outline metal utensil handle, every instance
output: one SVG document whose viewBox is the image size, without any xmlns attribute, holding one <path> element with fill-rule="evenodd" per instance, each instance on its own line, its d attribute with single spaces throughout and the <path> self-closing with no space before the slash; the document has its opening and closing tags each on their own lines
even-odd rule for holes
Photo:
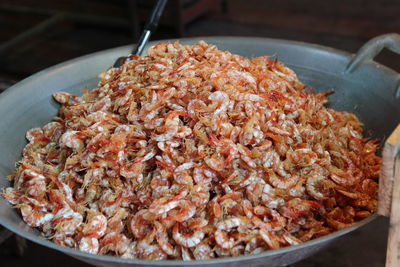
<svg viewBox="0 0 400 267">
<path fill-rule="evenodd" d="M 379 187 L 379 191 L 378 214 L 386 216 L 390 216 L 390 223 L 387 247 L 386 266 L 391 267 L 400 266 L 400 249 L 399 251 L 400 243 L 400 159 L 399 155 L 400 151 L 400 123 L 395 130 L 386 141 L 383 148 L 383 153 Z"/>
<path fill-rule="evenodd" d="M 346 72 L 350 73 L 351 72 L 360 65 L 365 62 L 373 59 L 377 55 L 378 55 L 383 48 L 386 48 L 396 53 L 400 54 L 400 34 L 394 33 L 389 33 L 391 34 L 386 34 L 378 36 L 370 40 L 361 47 L 358 51 L 353 59 L 349 63 L 346 68 Z"/>
<path fill-rule="evenodd" d="M 158 0 L 155 5 L 149 18 L 147 21 L 143 31 L 137 44 L 133 50 L 132 52 L 133 56 L 134 54 L 141 55 L 145 46 L 147 43 L 149 39 L 151 34 L 155 31 L 158 25 L 159 20 L 162 14 L 166 4 L 168 0 Z"/>
</svg>

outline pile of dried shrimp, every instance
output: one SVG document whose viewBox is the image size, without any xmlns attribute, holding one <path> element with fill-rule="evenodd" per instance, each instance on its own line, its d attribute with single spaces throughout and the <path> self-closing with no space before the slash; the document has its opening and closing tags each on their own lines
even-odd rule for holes
<svg viewBox="0 0 400 267">
<path fill-rule="evenodd" d="M 133 56 L 124 65 L 101 74 L 98 86 L 79 97 L 60 91 L 52 96 L 61 104 L 58 118 L 43 127 L 29 130 L 26 135 L 29 142 L 13 175 L 14 186 L 4 190 L 3 196 L 19 210 L 28 226 L 39 228 L 44 236 L 58 244 L 94 254 L 116 255 L 126 258 L 151 259 L 180 259 L 187 260 L 246 255 L 297 244 L 349 226 L 374 212 L 377 204 L 377 180 L 381 159 L 376 155 L 377 141 L 363 139 L 361 122 L 352 114 L 333 110 L 325 107 L 327 93 L 313 93 L 300 82 L 294 72 L 279 62 L 268 57 L 259 57 L 251 60 L 218 49 L 201 41 L 191 46 L 184 46 L 178 43 L 163 43 L 152 46 L 143 57 Z"/>
</svg>

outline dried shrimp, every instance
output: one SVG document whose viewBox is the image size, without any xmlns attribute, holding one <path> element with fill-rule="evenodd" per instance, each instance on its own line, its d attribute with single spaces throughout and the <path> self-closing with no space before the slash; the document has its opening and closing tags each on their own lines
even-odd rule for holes
<svg viewBox="0 0 400 267">
<path fill-rule="evenodd" d="M 331 233 L 365 218 L 377 209 L 377 180 L 381 160 L 376 154 L 378 142 L 362 137 L 362 125 L 355 115 L 325 107 L 329 92 L 314 93 L 299 81 L 295 73 L 280 62 L 265 56 L 250 60 L 218 49 L 204 42 L 189 46 L 176 43 L 162 43 L 152 46 L 143 57 L 134 55 L 122 66 L 102 73 L 97 87 L 78 96 L 63 92 L 55 93 L 53 98 L 61 104 L 58 117 L 43 127 L 29 130 L 26 135 L 28 141 L 15 173 L 9 176 L 15 186 L 4 189 L 2 196 L 20 210 L 24 221 L 55 243 L 90 253 L 142 259 L 175 259 L 192 260 L 253 254 L 296 244 Z"/>
</svg>

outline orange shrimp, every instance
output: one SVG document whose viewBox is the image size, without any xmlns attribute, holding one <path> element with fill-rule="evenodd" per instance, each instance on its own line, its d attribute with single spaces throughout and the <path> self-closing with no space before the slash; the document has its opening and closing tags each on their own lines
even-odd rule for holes
<svg viewBox="0 0 400 267">
<path fill-rule="evenodd" d="M 215 232 L 215 240 L 218 245 L 223 249 L 230 249 L 234 247 L 236 243 L 234 239 L 233 238 L 229 238 L 227 233 L 224 231 L 220 229 L 217 229 Z"/>
<path fill-rule="evenodd" d="M 180 200 L 178 205 L 179 209 L 176 215 L 167 216 L 166 219 L 167 220 L 174 220 L 180 222 L 186 221 L 194 216 L 196 212 L 196 207 L 190 202 L 186 200 Z"/>
<path fill-rule="evenodd" d="M 124 220 L 129 214 L 125 208 L 120 208 L 122 207 L 118 208 L 114 215 L 108 220 L 107 227 L 107 232 L 110 232 L 119 233 L 123 232 L 125 226 L 124 221 Z"/>
<path fill-rule="evenodd" d="M 277 239 L 275 235 L 271 234 L 269 231 L 262 229 L 259 232 L 261 237 L 265 242 L 271 249 L 278 249 L 280 248 L 280 244 L 278 239 Z"/>
<path fill-rule="evenodd" d="M 149 215 L 149 211 L 145 209 L 142 209 L 132 216 L 129 226 L 132 233 L 137 239 L 141 239 L 144 238 L 151 228 L 151 223 L 147 220 L 144 218 Z"/>
<path fill-rule="evenodd" d="M 308 194 L 317 200 L 322 200 L 332 196 L 335 185 L 332 181 L 326 178 L 319 176 L 310 176 L 309 178 L 308 176 L 306 183 L 306 187 Z"/>
<path fill-rule="evenodd" d="M 180 203 L 180 201 L 179 200 L 175 200 L 171 198 L 167 197 L 163 197 L 165 198 L 161 198 L 153 202 L 149 208 L 149 211 L 154 214 L 157 215 L 161 215 L 165 214 L 169 211 L 177 207 Z"/>
<path fill-rule="evenodd" d="M 347 166 L 347 170 L 345 171 L 344 171 L 333 166 L 331 167 L 330 172 L 330 177 L 332 180 L 340 185 L 349 186 L 353 185 L 358 181 L 360 180 L 363 175 L 362 171 L 356 168 L 352 160 L 346 156 L 334 151 L 331 152 L 331 154 L 338 158 L 342 159 Z"/>
<path fill-rule="evenodd" d="M 71 148 L 75 150 L 79 151 L 83 149 L 84 145 L 82 138 L 82 133 L 78 131 L 67 131 L 61 136 L 60 141 L 60 145 L 62 146 Z"/>
<path fill-rule="evenodd" d="M 312 210 L 317 209 L 322 206 L 318 202 L 307 200 L 302 200 L 298 198 L 294 198 L 289 201 L 282 207 L 281 208 L 279 212 L 284 216 L 291 219 L 296 219 L 301 216 L 305 215 L 311 212 Z"/>
<path fill-rule="evenodd" d="M 119 194 L 113 192 L 110 190 L 105 190 L 99 200 L 99 206 L 100 210 L 108 216 L 109 216 L 115 213 L 117 208 L 121 205 L 122 199 L 122 191 L 118 193 Z"/>
<path fill-rule="evenodd" d="M 299 180 L 299 176 L 296 174 L 290 174 L 285 177 L 280 177 L 273 171 L 268 169 L 267 171 L 268 175 L 268 178 L 271 184 L 276 187 L 282 189 L 289 189 L 294 186 L 296 185 Z"/>
<path fill-rule="evenodd" d="M 213 112 L 214 115 L 218 115 L 219 113 L 224 112 L 226 111 L 229 103 L 229 99 L 228 95 L 224 92 L 220 91 L 216 91 L 209 95 L 208 99 L 212 101 L 212 103 L 211 105 L 216 108 Z"/>
<path fill-rule="evenodd" d="M 175 248 L 168 242 L 168 236 L 165 228 L 162 224 L 158 222 L 154 222 L 155 227 L 157 230 L 156 235 L 156 239 L 158 244 L 163 251 L 167 254 L 172 256 L 176 256 L 177 252 Z"/>
<path fill-rule="evenodd" d="M 213 256 L 213 252 L 210 246 L 206 244 L 202 244 L 202 243 L 198 245 L 197 245 L 193 251 L 193 256 L 194 256 L 196 260 L 202 260 L 211 259 Z"/>
<path fill-rule="evenodd" d="M 214 154 L 209 158 L 205 159 L 205 163 L 212 169 L 216 171 L 222 171 L 224 167 L 225 167 L 223 158 L 216 154 Z"/>
<path fill-rule="evenodd" d="M 125 253 L 129 248 L 130 240 L 124 235 L 122 234 L 110 233 L 103 237 L 103 238 L 100 243 L 100 247 L 99 252 L 100 254 L 104 254 L 108 252 L 108 251 L 112 251 L 116 253 L 117 255 L 121 255 Z"/>
<path fill-rule="evenodd" d="M 83 226 L 82 233 L 85 236 L 96 238 L 100 238 L 106 233 L 107 225 L 107 219 L 104 215 L 100 214 L 96 214 L 98 215 L 95 215 Z M 85 241 L 89 241 L 89 238 L 88 240 Z"/>
<path fill-rule="evenodd" d="M 79 250 L 84 252 L 93 254 L 97 254 L 99 250 L 99 243 L 97 238 L 93 237 L 83 237 L 79 242 Z"/>
<path fill-rule="evenodd" d="M 61 209 L 57 211 L 57 212 L 54 216 L 52 221 L 51 222 L 52 225 L 54 225 L 54 229 L 60 234 L 67 236 L 73 234 L 77 228 L 81 225 L 83 220 L 83 216 L 79 213 L 75 212 L 70 208 L 69 207 L 65 207 Z"/>
<path fill-rule="evenodd" d="M 177 243 L 183 247 L 188 248 L 194 247 L 200 243 L 204 237 L 205 235 L 203 231 L 201 230 L 197 230 L 192 233 L 193 234 L 185 235 L 181 234 L 180 230 L 181 226 L 181 224 L 180 223 L 176 223 L 173 228 L 173 238 Z"/>
<path fill-rule="evenodd" d="M 40 209 L 36 207 L 32 207 L 29 205 L 25 204 L 21 204 L 20 209 L 23 219 L 26 223 L 32 227 L 39 227 L 50 221 L 54 218 L 53 214 L 44 212 L 40 210 Z"/>
</svg>

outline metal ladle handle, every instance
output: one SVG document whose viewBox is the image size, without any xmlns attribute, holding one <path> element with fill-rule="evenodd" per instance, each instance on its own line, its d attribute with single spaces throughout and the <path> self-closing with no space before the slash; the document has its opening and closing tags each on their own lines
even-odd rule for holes
<svg viewBox="0 0 400 267">
<path fill-rule="evenodd" d="M 157 0 L 157 1 L 154 7 L 150 16 L 147 21 L 143 31 L 137 44 L 133 50 L 131 54 L 133 55 L 138 54 L 136 55 L 141 55 L 145 46 L 149 40 L 150 36 L 157 28 L 159 20 L 162 14 L 166 4 L 168 0 Z"/>
<path fill-rule="evenodd" d="M 152 11 L 150 16 L 147 21 L 138 42 L 137 43 L 129 56 L 122 56 L 117 59 L 114 63 L 113 67 L 116 68 L 120 67 L 133 55 L 141 55 L 151 35 L 157 28 L 159 20 L 162 14 L 166 4 L 168 0 L 157 0 L 157 1 Z"/>
</svg>

